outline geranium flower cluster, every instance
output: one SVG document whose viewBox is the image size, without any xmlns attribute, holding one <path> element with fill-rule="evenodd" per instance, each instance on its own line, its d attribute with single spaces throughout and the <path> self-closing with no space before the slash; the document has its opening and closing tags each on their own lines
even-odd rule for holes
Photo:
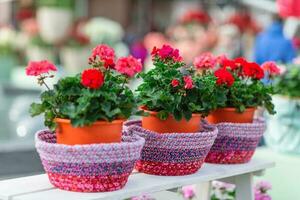
<svg viewBox="0 0 300 200">
<path fill-rule="evenodd" d="M 26 68 L 26 75 L 29 76 L 41 76 L 41 75 L 49 73 L 51 71 L 57 71 L 57 69 L 54 64 L 46 60 L 41 60 L 43 61 L 30 61 L 27 67 Z"/>
<path fill-rule="evenodd" d="M 157 59 L 157 58 L 163 61 L 167 61 L 182 62 L 183 60 L 179 53 L 179 50 L 177 49 L 172 48 L 170 45 L 164 45 L 160 48 L 154 47 L 151 53 L 153 59 Z"/>
<path fill-rule="evenodd" d="M 232 60 L 227 58 L 223 56 L 216 57 L 210 53 L 205 53 L 195 58 L 194 63 L 194 67 L 199 70 L 211 70 L 217 67 L 219 68 L 213 73 L 217 79 L 216 83 L 219 85 L 227 85 L 228 87 L 232 86 L 236 79 L 247 79 L 260 80 L 264 78 L 265 74 L 264 70 L 272 77 L 279 74 L 280 71 L 275 62 L 267 62 L 260 66 L 256 63 L 252 62 L 249 62 L 243 58 L 237 58 Z"/>
<path fill-rule="evenodd" d="M 219 99 L 223 99 L 218 107 L 232 107 L 236 108 L 238 112 L 242 112 L 247 108 L 251 107 L 264 106 L 271 114 L 275 113 L 271 95 L 275 93 L 272 85 L 265 85 L 261 80 L 264 78 L 272 79 L 281 72 L 280 71 L 275 62 L 266 62 L 261 66 L 254 62 L 250 62 L 243 58 L 228 59 L 225 55 L 215 56 L 210 53 L 204 53 L 195 58 L 193 63 L 195 68 L 200 76 L 205 77 L 213 76 L 215 80 L 214 83 L 215 95 L 220 95 Z"/>
<path fill-rule="evenodd" d="M 219 69 L 215 72 L 215 76 L 218 78 L 217 83 L 219 85 L 225 84 L 229 87 L 234 83 L 235 79 L 235 78 L 242 79 L 252 79 L 261 80 L 264 76 L 264 72 L 262 68 L 257 64 L 253 62 L 249 62 L 247 61 L 243 58 L 237 58 L 233 60 L 226 59 L 221 64 L 220 62 L 221 68 Z"/>
<path fill-rule="evenodd" d="M 81 76 L 81 84 L 86 87 L 92 89 L 99 89 L 103 84 L 105 80 L 105 74 L 107 70 L 115 70 L 120 73 L 128 77 L 133 77 L 137 73 L 142 71 L 142 64 L 140 60 L 133 57 L 134 56 L 123 57 L 119 58 L 115 64 L 115 54 L 114 49 L 107 45 L 101 44 L 94 48 L 90 57 L 89 58 L 89 64 L 91 64 L 93 68 L 84 70 Z M 57 71 L 56 66 L 47 60 L 41 61 L 30 61 L 26 69 L 26 74 L 29 76 L 39 76 L 38 79 L 40 85 L 45 84 L 44 79 L 50 77 L 54 77 L 48 73 L 51 71 Z"/>
<path fill-rule="evenodd" d="M 97 89 L 101 87 L 104 81 L 104 75 L 107 70 L 115 70 L 120 73 L 128 77 L 133 77 L 137 73 L 142 71 L 142 64 L 140 60 L 133 57 L 134 56 L 123 57 L 119 58 L 115 63 L 115 54 L 114 49 L 105 44 L 101 44 L 94 48 L 90 57 L 89 58 L 89 63 L 95 68 L 91 69 L 84 70 L 82 74 L 82 79 L 81 83 L 86 87 L 92 89 Z"/>
</svg>

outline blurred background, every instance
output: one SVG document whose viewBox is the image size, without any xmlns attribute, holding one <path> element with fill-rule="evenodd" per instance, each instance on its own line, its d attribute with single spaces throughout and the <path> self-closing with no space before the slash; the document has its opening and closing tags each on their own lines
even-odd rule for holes
<svg viewBox="0 0 300 200">
<path fill-rule="evenodd" d="M 36 100 L 42 89 L 35 84 L 34 79 L 25 76 L 25 67 L 29 60 L 42 60 L 47 59 L 55 63 L 59 68 L 58 77 L 68 75 L 76 74 L 86 67 L 91 49 L 98 44 L 107 43 L 116 49 L 117 56 L 124 56 L 130 54 L 141 59 L 144 64 L 144 71 L 152 67 L 149 57 L 153 46 L 160 46 L 166 43 L 178 48 L 182 54 L 186 63 L 192 63 L 194 57 L 201 53 L 209 51 L 217 55 L 224 54 L 230 58 L 243 56 L 260 64 L 268 60 L 272 60 L 284 65 L 299 65 L 300 31 L 300 1 L 269 0 L 95 0 L 0 0 L 0 179 L 29 175 L 43 172 L 40 162 L 34 147 L 34 133 L 43 127 L 43 118 L 31 118 L 28 112 L 28 108 L 32 101 Z M 291 109 L 292 121 L 286 121 L 269 117 L 268 128 L 265 138 L 255 156 L 276 161 L 278 166 L 270 170 L 261 178 L 272 183 L 273 187 L 271 194 L 277 199 L 299 199 L 300 194 L 296 187 L 298 183 L 300 160 L 300 106 L 299 99 L 292 102 L 296 109 Z M 278 108 L 290 106 L 289 101 L 281 101 Z M 278 125 L 285 124 L 285 129 Z M 137 84 L 134 80 L 132 87 Z"/>
</svg>

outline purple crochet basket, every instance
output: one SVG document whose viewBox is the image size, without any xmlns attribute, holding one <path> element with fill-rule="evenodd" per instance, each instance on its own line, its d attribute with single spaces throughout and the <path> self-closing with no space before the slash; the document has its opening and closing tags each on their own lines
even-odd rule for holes
<svg viewBox="0 0 300 200">
<path fill-rule="evenodd" d="M 145 141 L 143 138 L 135 135 L 129 136 L 123 136 L 121 143 L 102 144 L 80 145 L 70 145 L 56 144 L 56 135 L 47 130 L 37 132 L 35 140 L 36 142 L 36 147 L 42 162 L 42 163 L 51 183 L 58 188 L 65 190 L 81 192 L 100 192 L 117 190 L 123 188 L 127 181 L 134 167 L 136 161 L 139 160 L 141 151 Z"/>
<path fill-rule="evenodd" d="M 245 163 L 249 161 L 252 157 L 259 142 L 266 128 L 265 121 L 261 119 L 257 119 L 252 123 L 221 123 L 217 124 L 218 131 L 218 135 L 216 139 L 205 160 L 205 162 L 221 164 L 232 164 Z"/>
<path fill-rule="evenodd" d="M 137 162 L 136 167 L 138 171 L 150 174 L 168 176 L 174 176 L 185 175 L 194 173 L 200 169 L 217 135 L 217 127 L 209 125 L 205 123 L 203 125 L 203 131 L 195 133 L 169 133 L 163 134 L 150 131 L 142 128 L 141 125 L 141 121 L 129 121 L 124 124 L 124 129 L 126 134 L 136 134 L 145 138 L 145 144 L 142 150 L 141 159 Z"/>
</svg>

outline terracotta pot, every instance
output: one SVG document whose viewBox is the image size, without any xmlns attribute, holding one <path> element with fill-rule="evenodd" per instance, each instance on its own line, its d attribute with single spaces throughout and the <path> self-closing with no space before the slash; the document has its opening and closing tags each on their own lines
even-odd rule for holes
<svg viewBox="0 0 300 200">
<path fill-rule="evenodd" d="M 252 123 L 253 121 L 254 115 L 256 108 L 248 108 L 242 113 L 238 113 L 235 108 L 219 108 L 211 113 L 206 119 L 207 119 L 209 123 L 215 124 L 224 122 L 241 123 Z"/>
<path fill-rule="evenodd" d="M 123 122 L 126 120 L 115 120 L 111 122 L 101 121 L 96 122 L 90 126 L 80 127 L 73 127 L 69 119 L 64 119 L 56 118 L 55 121 L 57 124 L 57 128 L 56 132 L 57 138 L 57 143 L 62 144 L 72 145 L 81 144 L 107 143 L 116 143 L 121 142 L 122 130 Z"/>
<path fill-rule="evenodd" d="M 191 119 L 188 121 L 185 119 L 179 120 L 181 121 L 176 121 L 174 117 L 170 115 L 166 120 L 162 120 L 157 117 L 156 116 L 158 112 L 152 111 L 147 110 L 143 108 L 140 108 L 147 112 L 151 114 L 150 115 L 146 117 L 142 117 L 142 127 L 145 129 L 153 131 L 159 133 L 189 133 L 198 132 L 202 130 L 201 123 L 201 114 L 193 114 Z"/>
</svg>

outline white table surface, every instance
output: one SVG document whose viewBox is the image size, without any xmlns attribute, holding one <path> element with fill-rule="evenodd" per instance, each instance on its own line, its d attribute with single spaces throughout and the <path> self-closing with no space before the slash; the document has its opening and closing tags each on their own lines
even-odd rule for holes
<svg viewBox="0 0 300 200">
<path fill-rule="evenodd" d="M 157 176 L 140 173 L 134 173 L 130 176 L 126 186 L 122 189 L 114 192 L 96 193 L 83 193 L 64 191 L 53 187 L 48 180 L 47 175 L 44 174 L 8 180 L 0 181 L 0 199 L 7 200 L 96 200 L 107 199 L 111 200 L 116 199 L 123 199 L 139 195 L 145 193 L 157 192 L 179 187 L 186 185 L 193 184 L 235 176 L 243 174 L 258 172 L 274 166 L 274 162 L 254 158 L 249 163 L 243 164 L 227 165 L 207 164 L 205 163 L 201 169 L 195 174 L 184 176 Z"/>
</svg>

